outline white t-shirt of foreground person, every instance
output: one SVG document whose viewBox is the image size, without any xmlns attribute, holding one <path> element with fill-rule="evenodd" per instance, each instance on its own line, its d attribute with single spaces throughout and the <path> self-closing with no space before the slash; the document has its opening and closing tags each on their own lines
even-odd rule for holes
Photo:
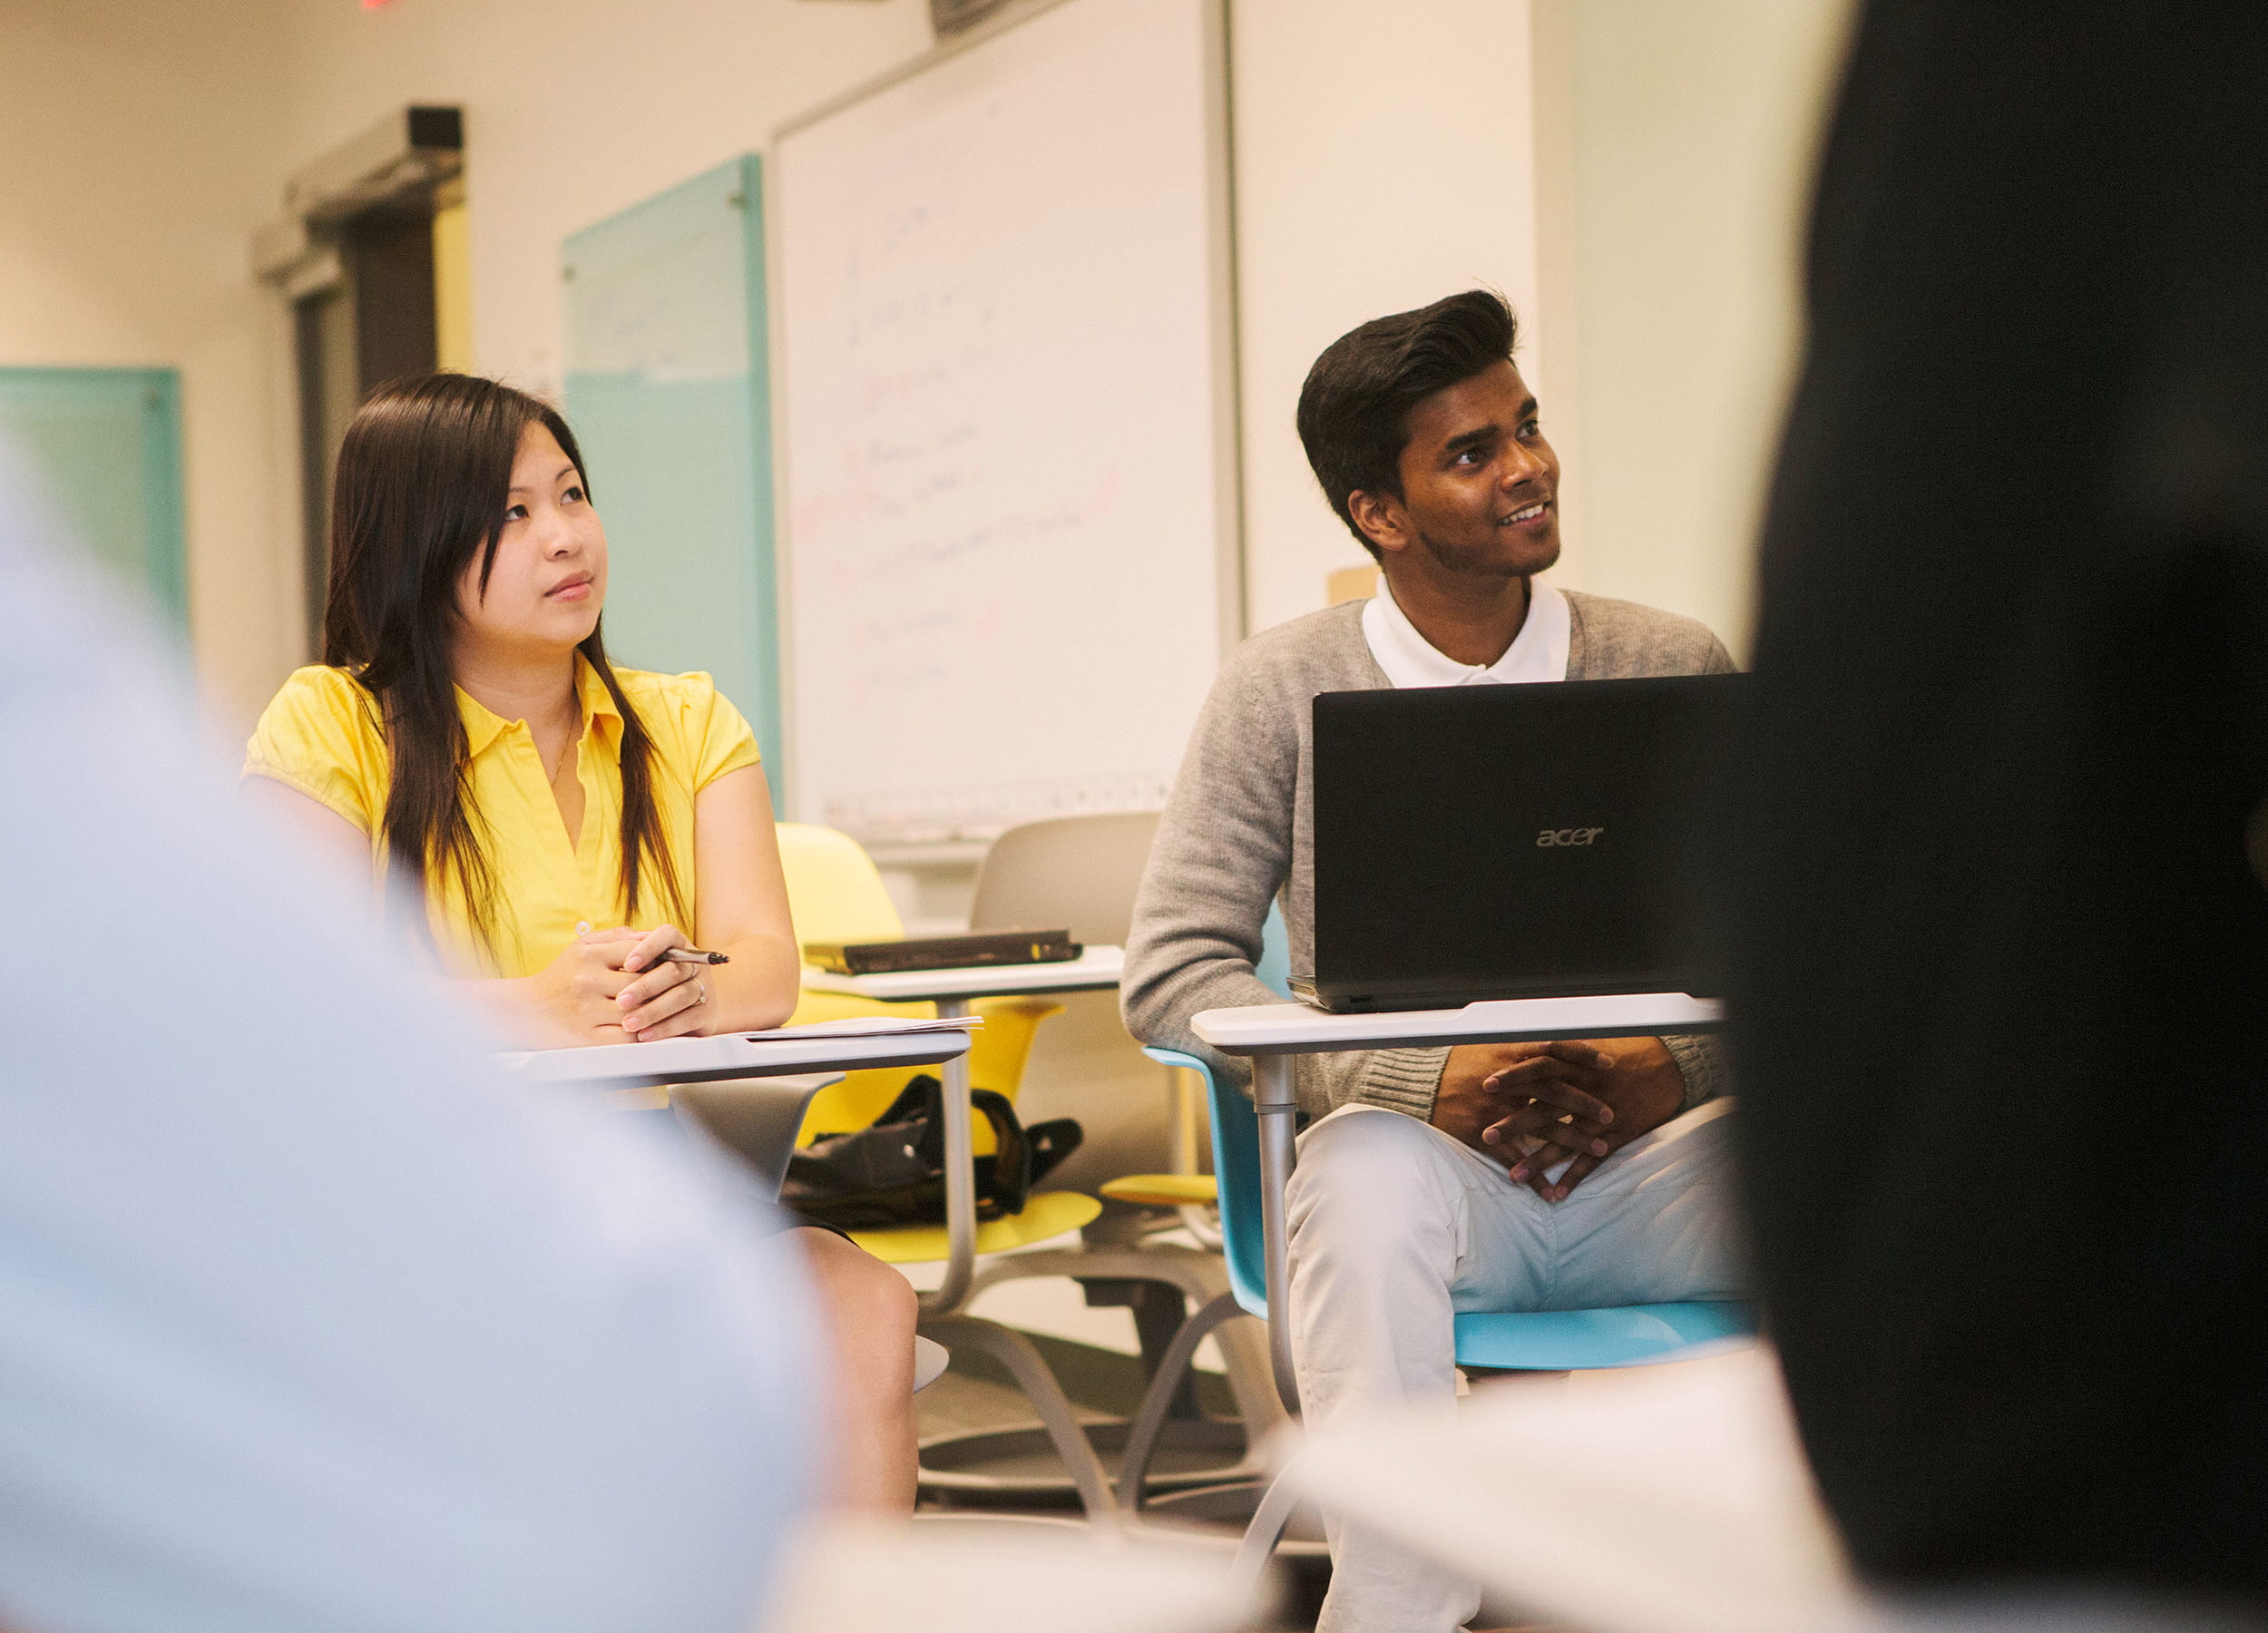
<svg viewBox="0 0 2268 1633">
<path fill-rule="evenodd" d="M 0 1624 L 49 1633 L 136 1628 L 742 1633 L 757 1620 L 807 1483 L 816 1378 L 806 1290 L 775 1215 L 727 1173 L 580 1098 L 512 1089 L 486 1074 L 487 1039 L 352 928 L 367 921 L 278 834 L 258 829 L 191 715 L 188 684 L 40 552 L 0 466 L 0 907 L 15 975 L 0 1039 Z"/>
</svg>

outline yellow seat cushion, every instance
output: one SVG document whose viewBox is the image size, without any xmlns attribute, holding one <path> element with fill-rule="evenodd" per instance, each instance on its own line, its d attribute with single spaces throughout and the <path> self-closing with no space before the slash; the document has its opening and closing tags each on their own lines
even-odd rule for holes
<svg viewBox="0 0 2268 1633">
<path fill-rule="evenodd" d="M 975 1249 L 979 1254 L 997 1253 L 1038 1242 L 1083 1227 L 1100 1214 L 1102 1205 L 1094 1198 L 1076 1192 L 1041 1192 L 1029 1197 L 1022 1213 L 978 1225 Z M 856 1244 L 887 1264 L 908 1264 L 943 1261 L 949 1257 L 949 1244 L 944 1226 L 900 1227 L 849 1233 Z"/>
<path fill-rule="evenodd" d="M 793 918 L 799 938 L 807 943 L 887 941 L 904 935 L 903 922 L 876 866 L 855 839 L 836 830 L 815 825 L 780 822 L 775 829 Z M 976 1000 L 972 1006 L 986 1023 L 975 1032 L 967 1058 L 970 1084 L 1015 1100 L 1038 1023 L 1062 1008 L 1045 999 L 1006 996 Z M 869 1128 L 919 1070 L 900 1067 L 852 1072 L 815 1097 L 797 1138 L 799 1148 L 822 1134 Z M 862 1016 L 932 1017 L 935 1006 L 926 1002 L 886 1004 L 852 995 L 804 990 L 790 1025 Z M 973 1130 L 975 1155 L 991 1155 L 996 1149 L 990 1125 L 979 1119 Z"/>
<path fill-rule="evenodd" d="M 1100 1187 L 1100 1194 L 1110 1199 L 1143 1206 L 1173 1207 L 1190 1205 L 1211 1205 L 1218 1201 L 1217 1178 L 1208 1175 L 1151 1175 L 1125 1176 L 1107 1182 Z"/>
</svg>

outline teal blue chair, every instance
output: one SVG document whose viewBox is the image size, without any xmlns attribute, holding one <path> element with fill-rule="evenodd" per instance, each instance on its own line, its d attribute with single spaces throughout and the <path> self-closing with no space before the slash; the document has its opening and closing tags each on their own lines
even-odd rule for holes
<svg viewBox="0 0 2268 1633">
<path fill-rule="evenodd" d="M 1455 1355 L 1459 1365 L 1500 1370 L 1567 1371 L 1601 1369 L 1657 1363 L 1697 1345 L 1751 1336 L 1757 1331 L 1755 1306 L 1745 1303 L 1696 1302 L 1569 1311 L 1462 1313 L 1455 1316 Z M 1257 1115 L 1242 1093 L 1220 1089 L 1207 1063 L 1197 1055 L 1148 1047 L 1144 1052 L 1155 1061 L 1202 1073 L 1208 1091 L 1222 1237 L 1233 1296 L 1240 1310 L 1265 1320 L 1267 1316 L 1263 1265 L 1266 1223 L 1259 1173 Z"/>
<path fill-rule="evenodd" d="M 1221 1322 L 1242 1313 L 1267 1319 L 1264 1261 L 1267 1232 L 1283 1229 L 1283 1198 L 1266 1198 L 1261 1178 L 1258 1118 L 1246 1096 L 1221 1085 L 1204 1058 L 1177 1051 L 1146 1047 L 1149 1059 L 1200 1073 L 1207 1089 L 1222 1240 L 1232 1293 L 1192 1316 L 1167 1354 L 1131 1433 L 1118 1490 L 1128 1511 L 1139 1508 L 1148 1458 L 1173 1387 L 1201 1339 Z M 1686 1302 L 1570 1311 L 1465 1313 L 1454 1317 L 1455 1356 L 1459 1366 L 1510 1371 L 1561 1372 L 1623 1367 L 1667 1362 L 1705 1345 L 1753 1336 L 1758 1330 L 1755 1307 L 1745 1302 Z M 1266 1496 L 1246 1534 L 1238 1569 L 1256 1578 L 1290 1516 L 1292 1503 L 1277 1489 Z M 1272 909 L 1256 974 L 1286 996 L 1281 920 Z"/>
</svg>

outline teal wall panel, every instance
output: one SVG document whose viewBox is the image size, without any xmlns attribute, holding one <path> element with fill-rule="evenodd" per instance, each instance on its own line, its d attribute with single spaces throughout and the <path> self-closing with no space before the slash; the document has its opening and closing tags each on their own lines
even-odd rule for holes
<svg viewBox="0 0 2268 1633">
<path fill-rule="evenodd" d="M 5 435 L 46 485 L 48 496 L 80 544 L 105 566 L 146 592 L 154 604 L 185 628 L 187 609 L 179 376 L 171 368 L 0 367 L 0 437 Z"/>
<path fill-rule="evenodd" d="M 779 650 L 774 558 L 769 386 L 758 157 L 734 160 L 570 238 L 562 249 L 568 327 L 567 415 L 584 449 L 592 498 L 608 533 L 611 564 L 605 626 L 610 652 L 627 666 L 670 671 L 707 670 L 751 721 L 762 748 L 775 804 L 784 806 Z"/>
</svg>

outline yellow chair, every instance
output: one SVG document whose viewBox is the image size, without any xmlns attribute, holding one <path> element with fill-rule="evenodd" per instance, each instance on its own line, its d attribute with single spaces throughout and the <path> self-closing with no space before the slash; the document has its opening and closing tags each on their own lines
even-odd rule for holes
<svg viewBox="0 0 2268 1633">
<path fill-rule="evenodd" d="M 1103 1195 L 1136 1205 L 1103 1213 L 1081 1229 L 1079 1241 L 1040 1246 L 985 1263 L 970 1282 L 971 1299 L 1010 1278 L 1061 1275 L 1081 1283 L 1090 1303 L 1126 1305 L 1133 1315 L 1146 1365 L 1160 1367 L 1152 1389 L 1165 1390 L 1147 1446 L 1166 1452 L 1153 1487 L 1193 1489 L 1250 1477 L 1261 1472 L 1252 1452 L 1286 1417 L 1269 1374 L 1262 1329 L 1249 1319 L 1208 1326 L 1219 1346 L 1239 1420 L 1223 1423 L 1198 1411 L 1178 1368 L 1161 1366 L 1189 1330 L 1186 1311 L 1208 1309 L 1229 1289 L 1227 1266 L 1219 1252 L 1157 1238 L 1158 1217 L 1143 1209 L 1173 1206 L 1186 1221 L 1212 1226 L 1206 1202 L 1211 1178 L 1187 1173 L 1169 1176 L 1125 1176 L 1101 1187 Z M 1061 925 L 1087 945 L 1124 945 L 1157 820 L 1155 814 L 1112 813 L 1041 820 L 1008 829 L 990 848 L 978 875 L 970 914 L 974 930 Z M 1062 1475 L 1035 1465 L 1031 1434 L 1013 1431 L 977 1431 L 934 1438 L 924 1447 L 923 1484 L 980 1501 L 1061 1491 L 1066 1480 L 1085 1495 L 1089 1459 L 1062 1450 L 1062 1437 L 1050 1433 L 1065 1465 Z M 1109 1464 L 1129 1445 L 1133 1420 L 1106 1420 L 1083 1426 L 1094 1457 Z M 1176 1167 L 1196 1168 L 1196 1100 L 1187 1096 L 1187 1161 Z M 1151 1288 L 1178 1290 L 1178 1301 L 1150 1297 Z"/>
<path fill-rule="evenodd" d="M 1133 1205 L 1155 1208 L 1210 1208 L 1218 1205 L 1217 1182 L 1213 1175 L 1175 1173 L 1127 1176 L 1105 1182 L 1098 1188 L 1103 1198 Z"/>
<path fill-rule="evenodd" d="M 893 940 L 904 934 L 902 920 L 871 858 L 850 836 L 816 825 L 781 823 L 777 831 L 796 933 L 805 942 Z M 979 1000 L 971 1007 L 984 1019 L 968 1054 L 970 1085 L 1015 1100 L 1039 1022 L 1062 1008 L 1046 1000 L 1004 997 Z M 867 1128 L 904 1089 L 915 1070 L 894 1068 L 852 1072 L 815 1097 L 797 1142 L 806 1146 L 819 1134 Z M 975 1247 L 980 1254 L 998 1253 L 1080 1228 L 1101 1212 L 1097 1199 L 1072 1192 L 1038 1192 L 1019 1214 L 979 1225 Z M 894 1264 L 937 1262 L 949 1256 L 943 1225 L 893 1227 L 852 1233 L 854 1240 L 875 1257 Z M 926 1003 L 884 1003 L 850 995 L 806 990 L 789 1024 L 873 1014 L 933 1014 L 935 1006 Z M 973 1129 L 976 1155 L 989 1155 L 994 1149 L 991 1128 L 979 1119 Z"/>
<path fill-rule="evenodd" d="M 820 826 L 787 823 L 777 827 L 796 932 L 805 941 L 886 940 L 903 935 L 903 924 L 870 858 L 850 836 Z M 1091 1523 L 1106 1529 L 1116 1526 L 1115 1510 L 1107 1474 L 1080 1427 L 1070 1402 L 1030 1337 L 999 1323 L 965 1313 L 973 1285 L 944 1305 L 925 1295 L 922 1333 L 938 1342 L 980 1349 L 1004 1365 L 1040 1416 L 1046 1439 L 1070 1471 Z M 990 1088 L 1013 1100 L 1039 1021 L 1061 1011 L 1061 1005 L 1030 998 L 978 1000 L 972 1007 L 985 1019 L 968 1056 L 970 1086 Z M 973 1247 L 978 1255 L 993 1255 L 1081 1228 L 1101 1214 L 1098 1199 L 1073 1191 L 1034 1192 L 1018 1215 L 979 1225 Z M 912 1073 L 901 1069 L 855 1072 L 818 1095 L 806 1119 L 802 1143 L 820 1132 L 865 1127 L 896 1097 Z M 953 1254 L 943 1225 L 854 1231 L 852 1239 L 885 1263 L 949 1262 Z M 792 1020 L 798 1022 L 875 1013 L 934 1013 L 930 1004 L 886 1004 L 846 995 L 807 991 Z M 1022 1270 L 1019 1259 L 993 1260 L 988 1280 L 1012 1278 Z M 977 1154 L 996 1149 L 988 1126 L 973 1129 Z M 925 1467 L 924 1484 L 942 1478 Z"/>
</svg>

